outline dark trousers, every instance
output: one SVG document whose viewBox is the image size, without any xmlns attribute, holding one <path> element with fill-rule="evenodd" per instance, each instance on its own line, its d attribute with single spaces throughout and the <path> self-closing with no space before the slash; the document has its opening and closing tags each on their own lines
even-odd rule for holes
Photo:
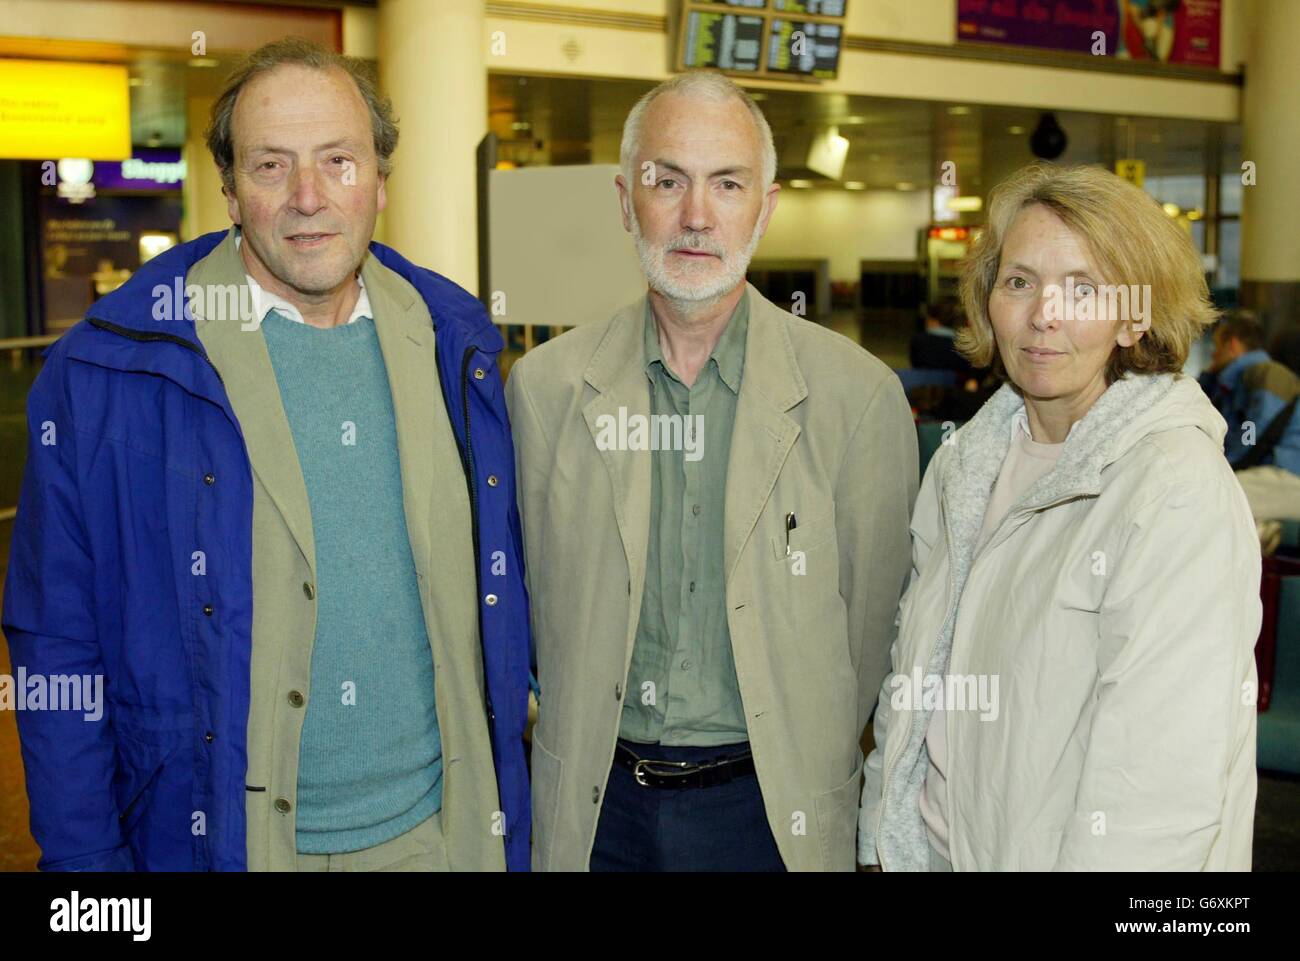
<svg viewBox="0 0 1300 961">
<path fill-rule="evenodd" d="M 768 824 L 756 774 L 751 774 L 714 787 L 671 789 L 638 786 L 632 773 L 616 760 L 609 775 L 590 862 L 591 871 L 687 872 L 698 871 L 781 871 L 786 870 Z M 747 744 L 712 747 L 676 747 L 623 742 L 639 757 L 696 763 L 745 752 Z"/>
</svg>

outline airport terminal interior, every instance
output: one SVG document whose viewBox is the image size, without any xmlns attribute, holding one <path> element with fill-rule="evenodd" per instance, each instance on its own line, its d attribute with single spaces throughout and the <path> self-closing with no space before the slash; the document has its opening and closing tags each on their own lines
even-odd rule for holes
<svg viewBox="0 0 1300 961">
<path fill-rule="evenodd" d="M 1161 35 L 1144 20 L 1107 34 L 1104 53 L 1026 22 L 1000 23 L 994 5 L 944 0 L 734 0 L 378 0 L 219 2 L 140 0 L 0 0 L 0 84 L 4 101 L 39 98 L 52 113 L 90 109 L 94 121 L 41 138 L 0 109 L 0 579 L 4 578 L 28 440 L 24 404 L 48 346 L 154 255 L 231 223 L 203 133 L 226 74 L 243 54 L 282 36 L 301 36 L 370 63 L 402 126 L 376 239 L 457 282 L 483 301 L 506 339 L 502 373 L 530 349 L 645 294 L 634 246 L 621 224 L 615 186 L 624 120 L 638 99 L 662 80 L 691 68 L 720 68 L 749 91 L 771 126 L 777 152 L 778 207 L 749 267 L 748 278 L 770 300 L 863 346 L 898 374 L 914 412 L 923 468 L 948 427 L 968 419 L 997 384 L 941 346 L 964 321 L 958 298 L 961 266 L 985 223 L 991 189 L 1032 161 L 1097 165 L 1138 185 L 1193 240 L 1216 309 L 1250 308 L 1277 343 L 1300 327 L 1300 110 L 1300 3 L 1295 0 L 1184 0 Z M 1256 661 L 1271 683 L 1271 700 L 1258 716 L 1259 791 L 1255 823 L 1254 870 L 1300 870 L 1300 560 L 1275 575 Z M 33 871 L 39 854 L 31 835 L 15 714 L 0 710 L 0 871 Z M 815 52 L 802 63 L 779 61 L 771 38 L 792 25 L 812 30 Z M 1121 16 L 1160 4 L 1075 2 L 1064 7 Z M 1184 372 L 1195 377 L 1209 368 L 1213 346 L 1208 335 L 1193 347 Z M 1283 523 L 1278 555 L 1300 558 L 1300 521 Z M 10 673 L 7 645 L 0 642 L 0 674 Z"/>
</svg>

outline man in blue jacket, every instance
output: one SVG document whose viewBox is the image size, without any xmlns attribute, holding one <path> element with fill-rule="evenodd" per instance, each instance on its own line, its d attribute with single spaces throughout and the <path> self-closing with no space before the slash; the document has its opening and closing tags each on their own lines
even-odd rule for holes
<svg viewBox="0 0 1300 961">
<path fill-rule="evenodd" d="M 172 249 L 148 263 L 54 346 L 29 397 L 30 452 L 13 537 L 3 616 L 15 672 L 35 696 L 18 715 L 34 833 L 48 870 L 526 870 L 529 858 L 529 797 L 523 751 L 530 649 L 510 434 L 496 359 L 503 342 L 479 303 L 461 288 L 371 240 L 398 134 L 389 106 L 357 63 L 304 41 L 285 40 L 260 48 L 233 74 L 215 105 L 208 135 L 234 226 Z M 48 695 L 69 689 L 68 678 L 102 680 L 105 706 L 98 716 Z"/>
<path fill-rule="evenodd" d="M 1264 332 L 1261 324 L 1249 310 L 1237 310 L 1224 317 L 1215 328 L 1211 374 L 1206 389 L 1228 425 L 1226 453 L 1253 511 L 1266 552 L 1270 554 L 1280 536 L 1280 521 L 1288 519 L 1300 520 L 1300 415 L 1297 411 L 1297 399 L 1300 395 L 1300 375 L 1272 359 L 1264 347 Z"/>
</svg>

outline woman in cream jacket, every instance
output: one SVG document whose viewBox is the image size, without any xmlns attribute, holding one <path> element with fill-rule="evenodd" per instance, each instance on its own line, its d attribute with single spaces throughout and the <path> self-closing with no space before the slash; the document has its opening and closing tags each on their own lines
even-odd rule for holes
<svg viewBox="0 0 1300 961">
<path fill-rule="evenodd" d="M 993 362 L 1008 380 L 969 423 L 946 439 L 926 471 L 912 521 L 913 572 L 899 611 L 899 631 L 875 716 L 876 747 L 867 760 L 859 824 L 859 862 L 893 870 L 1249 870 L 1255 793 L 1255 642 L 1260 624 L 1258 542 L 1243 494 L 1222 453 L 1226 425 L 1192 379 L 1179 374 L 1189 346 L 1213 318 L 1198 256 L 1187 237 L 1148 195 L 1100 168 L 1035 165 L 1019 172 L 993 192 L 988 223 L 965 269 L 962 295 L 971 323 L 959 342 L 976 367 Z"/>
</svg>

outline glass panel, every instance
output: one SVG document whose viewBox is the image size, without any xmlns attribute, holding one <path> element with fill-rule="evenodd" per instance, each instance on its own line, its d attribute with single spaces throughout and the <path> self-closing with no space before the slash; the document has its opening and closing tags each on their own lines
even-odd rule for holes
<svg viewBox="0 0 1300 961">
<path fill-rule="evenodd" d="M 1220 213 L 1225 214 L 1241 214 L 1242 192 L 1241 172 L 1237 170 L 1229 170 L 1220 177 Z"/>
<path fill-rule="evenodd" d="M 1144 189 L 1161 203 L 1175 203 L 1181 210 L 1198 209 L 1204 211 L 1205 197 L 1205 181 L 1203 176 L 1195 175 L 1174 175 L 1172 176 L 1148 176 L 1145 180 Z"/>
<path fill-rule="evenodd" d="M 1240 278 L 1240 220 L 1225 220 L 1220 222 L 1219 241 L 1220 245 L 1219 268 L 1215 281 L 1217 287 L 1235 290 L 1239 286 Z"/>
</svg>

